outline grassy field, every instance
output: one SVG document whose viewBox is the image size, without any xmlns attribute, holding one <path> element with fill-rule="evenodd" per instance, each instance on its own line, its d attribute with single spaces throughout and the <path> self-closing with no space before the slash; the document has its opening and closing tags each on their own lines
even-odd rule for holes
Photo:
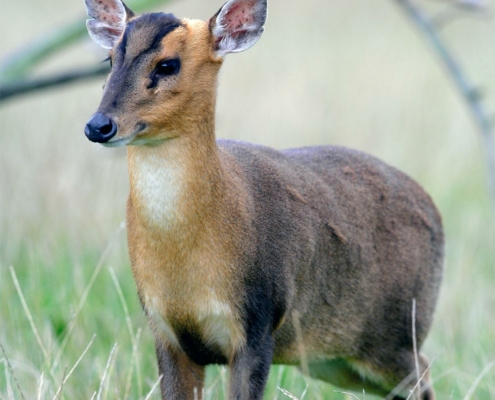
<svg viewBox="0 0 495 400">
<path fill-rule="evenodd" d="M 408 173 L 425 187 L 440 208 L 446 232 L 447 252 L 445 278 L 433 328 L 423 349 L 433 361 L 432 374 L 438 399 L 495 399 L 495 217 L 487 194 L 484 158 L 478 134 L 461 100 L 424 43 L 391 0 L 302 1 L 272 0 L 266 33 L 254 49 L 229 57 L 220 76 L 217 136 L 255 142 L 279 148 L 321 144 L 339 144 L 369 152 Z M 152 338 L 139 305 L 127 255 L 123 219 L 128 188 L 125 153 L 93 146 L 84 138 L 83 126 L 100 101 L 102 80 L 13 100 L 0 106 L 0 345 L 0 399 L 53 399 L 55 395 L 67 399 L 120 399 L 159 398 L 158 390 L 153 390 L 157 376 Z M 0 18 L 0 57 L 37 35 L 83 14 L 83 1 L 51 0 L 47 1 L 21 0 L 3 3 Z M 495 111 L 495 24 L 492 20 L 463 19 L 444 28 L 443 33 L 468 72 L 481 84 L 488 110 Z M 305 400 L 347 398 L 328 385 L 306 378 L 293 368 L 274 367 L 271 374 L 265 399 L 288 399 L 278 386 Z M 88 40 L 41 69 L 48 72 L 62 66 L 88 64 L 105 58 Z M 207 19 L 221 6 L 222 0 L 178 0 L 166 8 L 178 15 Z M 209 370 L 206 398 L 224 399 L 227 370 L 216 367 Z M 442 2 L 433 2 L 434 12 L 440 11 Z"/>
</svg>

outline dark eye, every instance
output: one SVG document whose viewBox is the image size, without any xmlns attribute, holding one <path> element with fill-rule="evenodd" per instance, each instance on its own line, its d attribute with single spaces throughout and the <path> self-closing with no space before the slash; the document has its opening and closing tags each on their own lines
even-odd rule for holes
<svg viewBox="0 0 495 400">
<path fill-rule="evenodd" d="M 156 77 L 160 78 L 161 77 L 167 77 L 173 75 L 175 75 L 179 73 L 181 64 L 179 59 L 173 59 L 169 60 L 166 60 L 159 63 L 156 68 L 155 73 Z"/>
</svg>

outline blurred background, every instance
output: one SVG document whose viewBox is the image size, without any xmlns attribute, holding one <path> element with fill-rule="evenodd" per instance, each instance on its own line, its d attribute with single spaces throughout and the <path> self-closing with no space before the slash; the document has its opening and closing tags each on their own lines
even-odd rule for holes
<svg viewBox="0 0 495 400">
<path fill-rule="evenodd" d="M 433 363 L 431 368 L 438 399 L 494 399 L 495 393 L 495 215 L 488 192 L 484 151 L 479 132 L 463 101 L 421 34 L 394 0 L 299 1 L 269 0 L 269 14 L 264 37 L 248 52 L 228 56 L 220 75 L 217 114 L 217 137 L 254 142 L 281 149 L 308 145 L 342 145 L 371 153 L 415 178 L 432 196 L 443 217 L 447 243 L 445 277 L 434 324 L 424 349 Z M 158 390 L 152 392 L 157 376 L 152 339 L 138 302 L 127 255 L 124 221 L 128 187 L 125 149 L 110 150 L 90 143 L 84 136 L 83 127 L 100 102 L 104 77 L 30 94 L 0 103 L 0 345 L 0 398 L 52 398 L 56 395 L 67 399 L 120 398 L 159 398 Z M 455 20 L 441 28 L 441 35 L 470 78 L 479 86 L 487 111 L 495 113 L 495 17 L 491 14 L 493 3 L 487 2 L 486 12 Z M 83 0 L 3 1 L 0 14 L 0 59 L 5 59 L 22 45 L 85 15 Z M 305 378 L 292 368 L 274 367 L 265 398 L 289 398 L 276 387 L 282 387 L 300 399 L 342 399 L 351 396 L 335 392 L 336 388 Z M 101 62 L 107 55 L 86 38 L 35 70 L 38 75 Z M 222 6 L 222 0 L 175 0 L 156 8 L 183 17 L 208 19 Z M 207 397 L 218 400 L 225 396 L 226 369 L 214 367 L 208 373 Z M 448 0 L 416 1 L 429 16 L 445 16 Z"/>
</svg>

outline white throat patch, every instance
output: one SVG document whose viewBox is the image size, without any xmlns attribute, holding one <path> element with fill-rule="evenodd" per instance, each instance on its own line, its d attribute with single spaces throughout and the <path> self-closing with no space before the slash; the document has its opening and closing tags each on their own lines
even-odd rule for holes
<svg viewBox="0 0 495 400">
<path fill-rule="evenodd" d="M 177 212 L 177 208 L 181 196 L 182 170 L 176 163 L 172 163 L 158 155 L 145 155 L 135 154 L 134 159 L 135 163 L 133 167 L 133 191 L 137 196 L 142 207 L 149 224 L 166 229 L 171 228 L 178 217 Z"/>
</svg>

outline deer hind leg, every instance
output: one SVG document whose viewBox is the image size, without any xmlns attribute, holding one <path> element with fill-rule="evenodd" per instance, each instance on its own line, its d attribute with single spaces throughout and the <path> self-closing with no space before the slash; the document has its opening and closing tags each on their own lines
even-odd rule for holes
<svg viewBox="0 0 495 400">
<path fill-rule="evenodd" d="M 405 400 L 417 382 L 416 375 L 414 357 L 413 353 L 404 353 L 394 362 L 387 363 L 384 368 L 373 366 L 361 361 L 349 361 L 343 358 L 328 360 L 309 364 L 309 373 L 311 377 L 325 381 L 338 387 L 358 392 L 378 395 L 390 400 Z M 435 395 L 430 383 L 429 372 L 424 373 L 428 366 L 428 360 L 420 354 L 419 362 L 420 376 L 424 374 L 419 389 L 420 397 L 413 397 L 417 400 L 435 400 Z"/>
</svg>

